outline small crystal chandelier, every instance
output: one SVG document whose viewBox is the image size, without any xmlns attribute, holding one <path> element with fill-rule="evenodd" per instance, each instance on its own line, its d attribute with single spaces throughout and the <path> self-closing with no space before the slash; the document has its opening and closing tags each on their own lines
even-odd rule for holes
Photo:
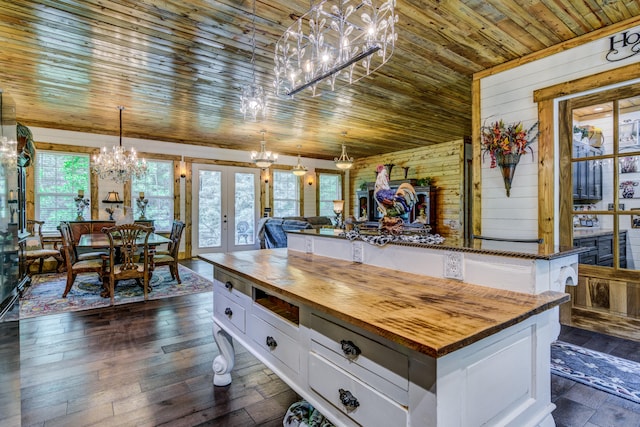
<svg viewBox="0 0 640 427">
<path fill-rule="evenodd" d="M 266 116 L 267 103 L 265 94 L 262 86 L 256 84 L 255 79 L 255 26 L 256 4 L 255 0 L 253 2 L 252 29 L 252 35 L 251 39 L 252 51 L 251 62 L 252 82 L 244 87 L 240 96 L 241 104 L 240 110 L 243 114 L 245 121 L 249 116 L 253 121 L 257 121 L 259 115 L 263 120 Z"/>
<path fill-rule="evenodd" d="M 292 173 L 297 176 L 301 176 L 305 175 L 308 169 L 303 165 L 301 163 L 301 158 L 300 154 L 298 154 L 297 159 L 297 163 L 292 169 Z M 301 147 L 299 144 L 297 147 L 299 150 Z"/>
<path fill-rule="evenodd" d="M 2 169 L 0 172 L 3 176 L 5 169 L 9 170 L 13 168 L 17 167 L 17 140 L 13 138 L 9 138 L 3 135 L 0 139 L 0 164 L 2 165 Z"/>
<path fill-rule="evenodd" d="M 278 155 L 270 151 L 266 151 L 266 142 L 264 136 L 267 130 L 261 130 L 262 136 L 261 146 L 261 150 L 259 153 L 255 151 L 251 151 L 251 159 L 257 167 L 262 168 L 269 168 L 273 163 L 277 161 Z"/>
<path fill-rule="evenodd" d="M 353 164 L 354 159 L 348 156 L 346 150 L 346 146 L 343 142 L 342 147 L 342 152 L 340 157 L 334 158 L 334 162 L 337 168 L 342 170 L 346 170 L 351 168 Z M 346 136 L 346 132 L 342 132 L 343 137 Z"/>
<path fill-rule="evenodd" d="M 311 96 L 319 96 L 323 92 L 319 83 L 326 79 L 324 88 L 332 91 L 337 88 L 349 85 L 374 72 L 388 61 L 392 55 L 397 37 L 395 26 L 399 19 L 395 12 L 395 0 L 362 0 L 349 4 L 351 0 L 319 0 L 309 10 L 287 29 L 278 41 L 275 50 L 275 79 L 274 83 L 277 97 L 291 97 L 309 87 Z"/>
<path fill-rule="evenodd" d="M 92 170 L 102 179 L 108 179 L 122 184 L 128 181 L 134 176 L 139 179 L 143 177 L 147 171 L 147 165 L 145 159 L 139 160 L 137 154 L 134 148 L 126 152 L 122 146 L 122 116 L 123 106 L 118 106 L 119 112 L 119 126 L 120 130 L 119 137 L 119 145 L 112 147 L 111 152 L 107 151 L 107 147 L 103 147 L 99 155 L 94 155 L 92 161 Z"/>
</svg>

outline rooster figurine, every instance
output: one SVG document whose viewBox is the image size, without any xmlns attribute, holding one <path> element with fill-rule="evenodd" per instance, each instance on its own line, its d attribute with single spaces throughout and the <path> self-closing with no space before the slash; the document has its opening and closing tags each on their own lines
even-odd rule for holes
<svg viewBox="0 0 640 427">
<path fill-rule="evenodd" d="M 401 216 L 407 213 L 412 209 L 416 202 L 417 198 L 415 190 L 411 184 L 403 183 L 395 190 L 390 188 L 388 179 L 387 170 L 383 165 L 379 165 L 376 170 L 377 174 L 374 190 L 374 196 L 378 209 L 383 216 L 380 221 L 379 229 L 389 232 L 393 234 L 397 234 L 402 231 L 404 222 Z"/>
</svg>

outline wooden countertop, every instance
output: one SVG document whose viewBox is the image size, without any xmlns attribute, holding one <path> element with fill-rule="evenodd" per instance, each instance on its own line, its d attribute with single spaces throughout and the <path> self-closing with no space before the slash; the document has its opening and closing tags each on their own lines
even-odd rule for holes
<svg viewBox="0 0 640 427">
<path fill-rule="evenodd" d="M 324 312 L 402 345 L 433 357 L 439 357 L 471 344 L 539 313 L 569 300 L 569 294 L 554 292 L 532 295 L 467 284 L 453 280 L 430 277 L 292 251 L 276 249 L 200 255 L 199 258 L 230 271 L 253 282 L 259 287 L 289 300 Z"/>
</svg>

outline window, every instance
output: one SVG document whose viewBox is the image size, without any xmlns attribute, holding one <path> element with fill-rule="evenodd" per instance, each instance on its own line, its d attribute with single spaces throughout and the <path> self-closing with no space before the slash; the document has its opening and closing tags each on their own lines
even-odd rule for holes
<svg viewBox="0 0 640 427">
<path fill-rule="evenodd" d="M 273 217 L 288 217 L 300 215 L 300 179 L 289 171 L 285 171 L 273 170 Z"/>
<path fill-rule="evenodd" d="M 174 204 L 173 184 L 174 180 L 173 171 L 173 161 L 147 160 L 148 170 L 144 177 L 140 179 L 132 178 L 131 186 L 132 190 L 132 201 L 134 212 L 134 218 L 139 219 L 141 215 L 141 210 L 137 201 L 141 192 L 148 201 L 145 213 L 145 218 L 154 221 L 155 231 L 170 231 L 174 218 L 174 214 L 173 210 Z"/>
<path fill-rule="evenodd" d="M 334 216 L 333 204 L 333 200 L 342 200 L 342 174 L 320 173 L 318 175 L 318 215 L 331 217 Z"/>
<path fill-rule="evenodd" d="M 573 246 L 590 248 L 579 255 L 579 263 L 597 266 L 636 270 L 640 267 L 640 235 L 636 230 L 640 225 L 640 91 L 634 93 L 628 88 L 588 96 L 570 101 L 570 142 Z"/>
<path fill-rule="evenodd" d="M 78 194 L 78 190 L 83 190 L 86 198 L 90 192 L 90 155 L 60 153 L 43 151 L 39 151 L 36 157 L 35 174 L 35 219 L 44 221 L 43 232 L 54 232 L 61 221 L 71 221 L 76 219 L 77 213 L 74 199 Z M 85 218 L 89 216 L 85 210 L 84 214 Z"/>
</svg>

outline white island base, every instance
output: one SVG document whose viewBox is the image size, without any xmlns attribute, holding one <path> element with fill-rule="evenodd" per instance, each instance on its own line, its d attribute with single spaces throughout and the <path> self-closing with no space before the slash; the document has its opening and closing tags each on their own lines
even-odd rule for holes
<svg viewBox="0 0 640 427">
<path fill-rule="evenodd" d="M 200 256 L 214 265 L 214 295 L 213 334 L 220 351 L 213 364 L 215 386 L 229 385 L 234 364 L 233 339 L 241 344 L 337 426 L 399 427 L 404 426 L 436 427 L 475 426 L 556 426 L 551 414 L 555 407 L 550 400 L 550 344 L 559 336 L 558 305 L 568 299 L 567 294 L 550 291 L 535 295 L 465 284 L 457 281 L 409 274 L 399 283 L 390 283 L 397 271 L 281 249 Z"/>
</svg>

